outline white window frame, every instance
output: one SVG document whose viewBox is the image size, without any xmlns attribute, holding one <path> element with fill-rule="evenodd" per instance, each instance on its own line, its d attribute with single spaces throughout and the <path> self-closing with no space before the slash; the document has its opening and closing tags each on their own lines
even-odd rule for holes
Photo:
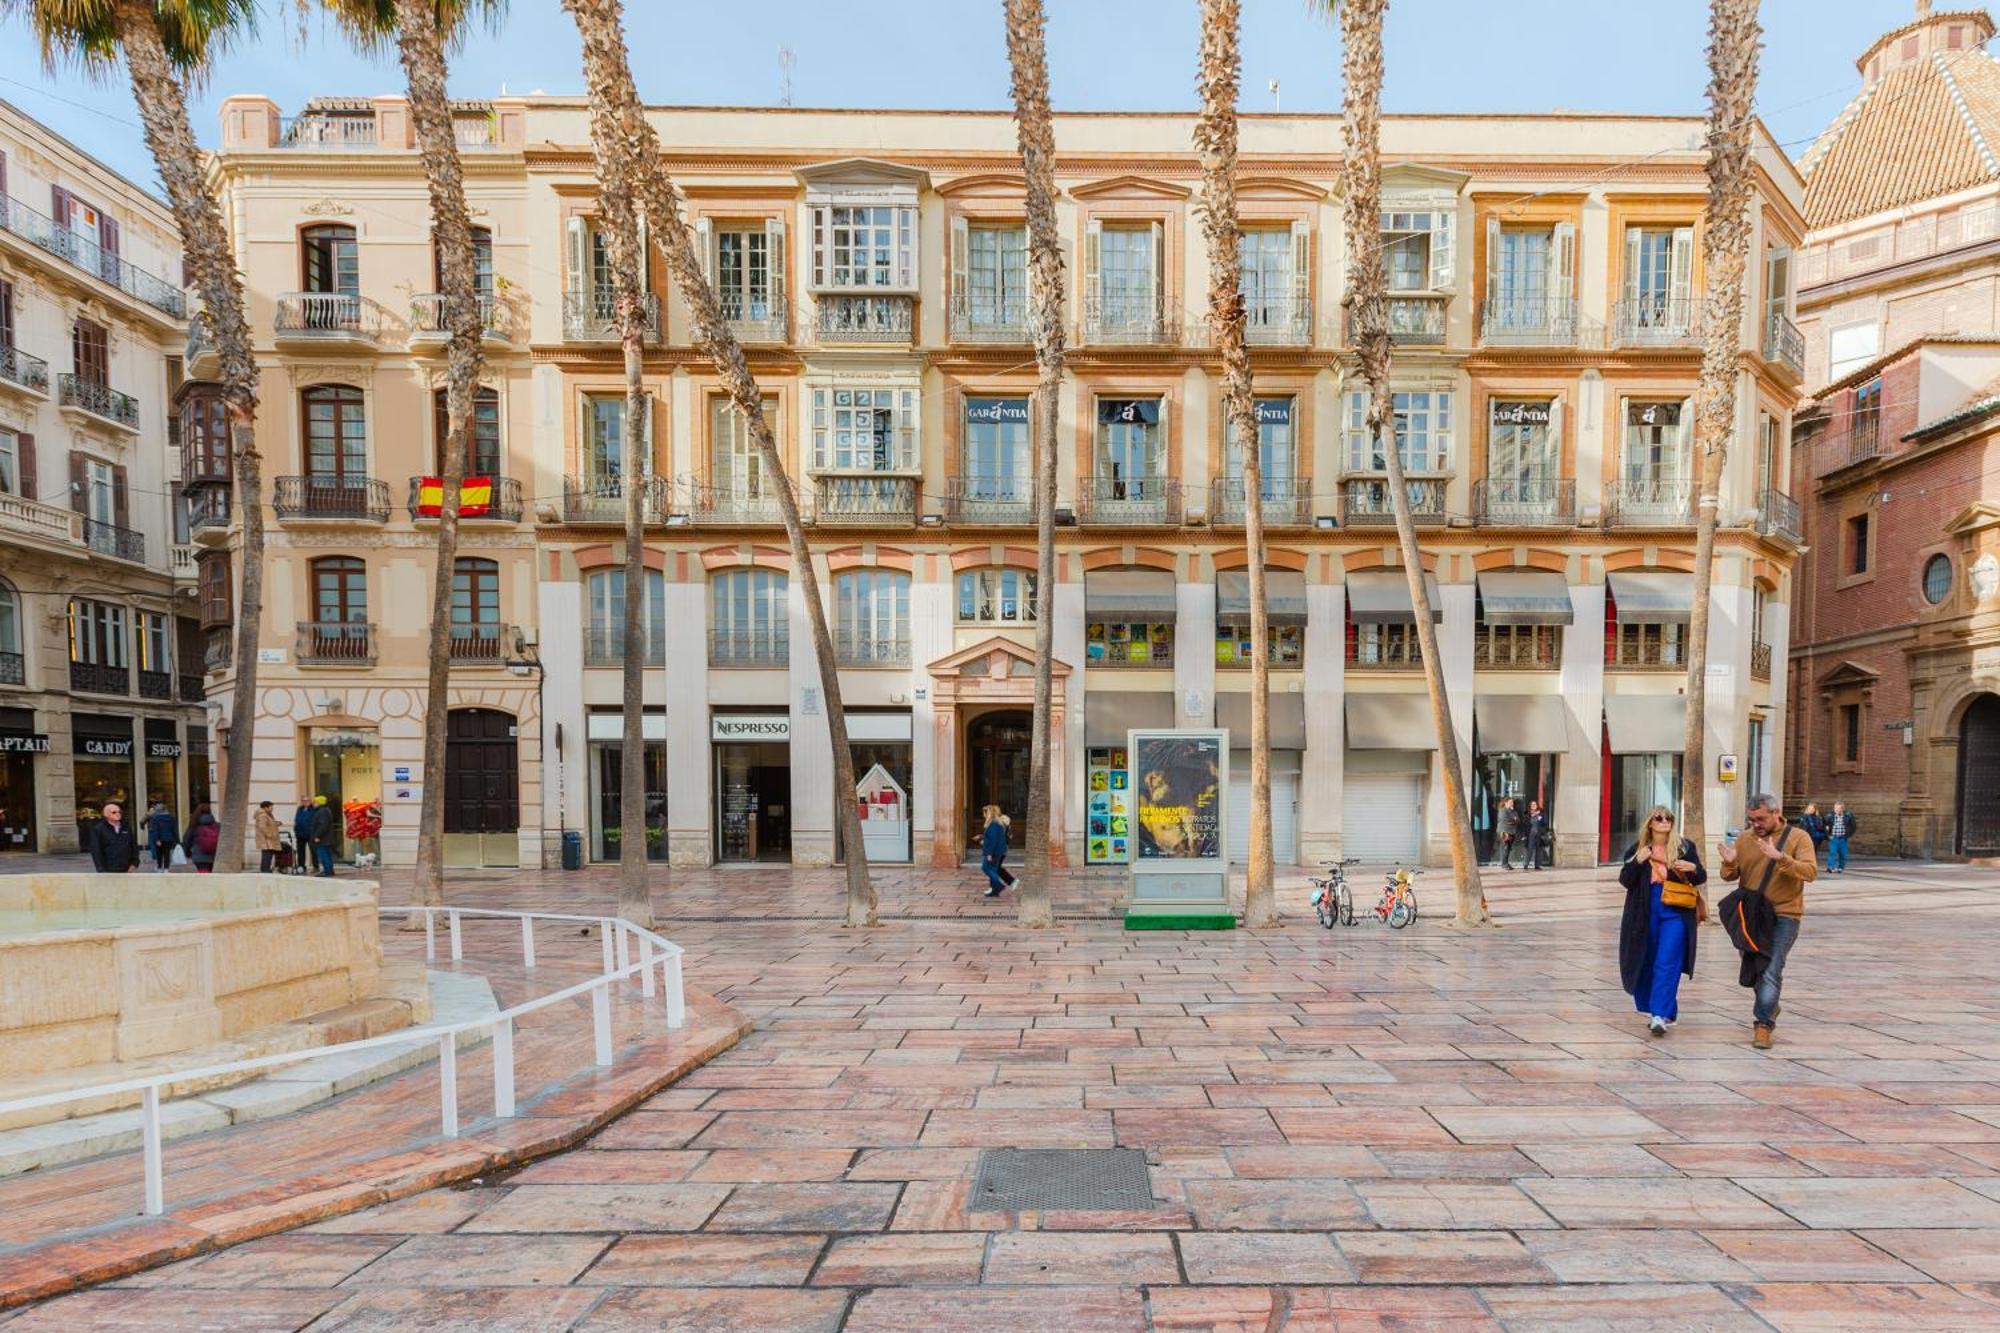
<svg viewBox="0 0 2000 1333">
<path fill-rule="evenodd" d="M 1016 394 L 967 394 L 961 408 L 960 467 L 961 479 L 988 494 L 968 498 L 1009 500 L 1030 499 L 1033 474 L 1032 399 Z M 973 398 L 1002 398 L 1023 403 L 1030 415 L 1030 422 L 974 421 L 969 418 L 969 405 Z M 980 453 L 990 453 L 991 464 L 980 461 Z M 989 431 L 992 438 L 982 441 L 979 437 Z"/>
<path fill-rule="evenodd" d="M 1298 440 L 1299 398 L 1292 394 L 1260 394 L 1253 397 L 1253 409 L 1258 419 L 1258 444 L 1261 474 L 1267 488 L 1274 482 L 1289 484 L 1298 477 Z M 1227 480 L 1240 482 L 1243 476 L 1245 457 L 1239 434 L 1233 421 L 1228 425 L 1225 475 Z M 1289 402 L 1288 421 L 1266 421 L 1262 404 L 1277 401 Z"/>
<path fill-rule="evenodd" d="M 20 462 L 19 432 L 10 428 L 0 427 L 0 493 L 22 495 L 22 480 Z"/>
<path fill-rule="evenodd" d="M 960 571 L 955 584 L 955 613 L 958 625 L 1033 625 L 1035 621 L 1035 572 L 1014 567 L 990 566 Z M 967 616 L 968 594 L 974 613 Z M 1014 615 L 1005 615 L 1005 608 L 1012 604 Z M 991 614 L 980 614 L 981 607 L 990 609 Z"/>
<path fill-rule="evenodd" d="M 915 292 L 919 254 L 915 191 L 856 190 L 809 195 L 807 207 L 812 231 L 814 290 L 829 292 Z M 857 228 L 868 233 L 856 247 Z"/>
<path fill-rule="evenodd" d="M 1131 498 L 1142 498 L 1151 483 L 1164 482 L 1170 471 L 1168 459 L 1168 402 L 1164 395 L 1106 395 L 1092 401 L 1091 411 L 1094 424 L 1092 477 L 1099 483 L 1140 483 L 1142 491 Z M 1131 434 L 1135 436 L 1143 429 L 1150 429 L 1153 435 L 1145 442 L 1148 466 L 1143 469 L 1126 468 L 1123 473 L 1114 475 L 1114 460 L 1129 463 L 1136 440 L 1128 439 L 1115 446 L 1112 437 L 1122 423 L 1104 421 L 1099 414 L 1098 403 L 1106 399 L 1117 401 L 1153 401 L 1156 405 L 1155 423 L 1131 422 Z"/>
<path fill-rule="evenodd" d="M 733 399 L 725 395 L 715 395 L 710 402 L 711 485 L 715 495 L 741 501 L 759 501 L 775 498 L 775 482 L 765 475 L 765 459 L 751 436 L 748 418 L 737 408 Z M 765 394 L 762 399 L 765 418 L 775 435 L 780 430 L 777 395 Z"/>
<path fill-rule="evenodd" d="M 1677 400 L 1657 396 L 1628 396 L 1619 399 L 1620 434 L 1617 475 L 1622 482 L 1655 485 L 1675 483 L 1691 485 L 1693 465 L 1693 405 L 1691 397 Z M 1634 425 L 1629 418 L 1634 404 L 1673 404 L 1679 407 L 1679 419 L 1671 439 L 1664 433 L 1670 428 L 1664 423 L 1656 426 Z M 1678 457 L 1672 469 L 1659 466 L 1659 456 L 1669 449 Z M 1659 432 L 1653 439 L 1634 432 Z"/>
<path fill-rule="evenodd" d="M 960 218 L 953 218 L 953 283 L 959 326 L 969 330 L 1025 330 L 1028 320 L 1027 236 L 1025 223 Z"/>
<path fill-rule="evenodd" d="M 127 619 L 125 605 L 72 597 L 69 606 L 71 661 L 117 669 L 129 668 L 129 649 L 126 631 Z"/>
<path fill-rule="evenodd" d="M 896 650 L 909 644 L 911 576 L 898 570 L 877 567 L 849 570 L 836 575 L 833 581 L 837 643 L 846 645 L 846 657 L 861 661 L 897 661 L 903 655 Z M 880 649 L 885 646 L 891 650 L 885 654 Z"/>
<path fill-rule="evenodd" d="M 810 454 L 813 472 L 850 475 L 913 475 L 921 469 L 921 401 L 919 388 L 905 384 L 841 384 L 815 384 L 810 387 Z M 859 413 L 888 414 L 888 440 L 880 446 L 870 439 L 865 457 L 861 456 L 855 438 Z"/>
<path fill-rule="evenodd" d="M 1403 423 L 1397 426 L 1398 446 L 1406 475 L 1431 477 L 1450 475 L 1455 454 L 1456 407 L 1453 390 L 1413 387 L 1392 389 L 1392 408 Z M 1358 475 L 1386 476 L 1386 461 L 1376 454 L 1366 425 L 1367 393 L 1350 390 L 1346 405 L 1346 473 Z M 1422 431 L 1412 433 L 1411 422 L 1422 422 Z"/>
<path fill-rule="evenodd" d="M 18 591 L 9 583 L 0 579 L 0 653 L 19 655 L 24 653 L 21 629 L 21 609 Z"/>
<path fill-rule="evenodd" d="M 1559 396 L 1522 395 L 1488 399 L 1487 475 L 1490 481 L 1508 488 L 1555 480 L 1561 473 L 1561 422 L 1562 400 Z M 1545 423 L 1495 423 L 1491 406 L 1497 402 L 1540 402 L 1547 401 L 1549 420 Z"/>
<path fill-rule="evenodd" d="M 139 668 L 144 671 L 171 673 L 171 641 L 168 634 L 168 618 L 160 613 L 141 610 L 135 613 L 136 625 L 135 640 L 139 656 Z"/>
<path fill-rule="evenodd" d="M 601 637 L 608 642 L 613 635 L 622 636 L 624 628 L 624 570 L 621 566 L 594 570 L 584 577 L 584 595 L 586 614 L 586 631 L 593 643 Z M 642 631 L 646 637 L 648 661 L 664 661 L 665 643 L 665 579 L 660 571 L 647 568 L 645 594 L 642 606 Z"/>
<path fill-rule="evenodd" d="M 1390 297 L 1449 293 L 1455 285 L 1455 240 L 1457 205 L 1455 199 L 1392 196 L 1384 199 L 1380 214 L 1385 279 Z M 1426 285 L 1395 286 L 1399 266 L 1394 247 L 1413 243 L 1405 238 L 1423 236 L 1423 262 L 1403 264 L 1407 277 L 1422 272 Z"/>
<path fill-rule="evenodd" d="M 717 643 L 726 638 L 770 650 L 789 641 L 789 577 L 786 573 L 752 567 L 721 571 L 710 577 L 710 631 Z"/>
</svg>

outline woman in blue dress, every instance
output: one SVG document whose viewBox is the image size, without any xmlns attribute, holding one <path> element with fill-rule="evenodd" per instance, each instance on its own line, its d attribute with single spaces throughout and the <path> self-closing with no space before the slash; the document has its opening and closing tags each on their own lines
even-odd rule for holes
<svg viewBox="0 0 2000 1333">
<path fill-rule="evenodd" d="M 1673 811 L 1658 805 L 1650 813 L 1639 840 L 1624 852 L 1619 879 L 1626 890 L 1619 949 L 1621 980 L 1639 1012 L 1648 1015 L 1651 1035 L 1663 1036 L 1678 1017 L 1677 992 L 1682 975 L 1693 976 L 1699 908 L 1673 907 L 1662 902 L 1662 890 L 1669 881 L 1700 888 L 1707 876 L 1692 843 L 1677 836 Z"/>
</svg>

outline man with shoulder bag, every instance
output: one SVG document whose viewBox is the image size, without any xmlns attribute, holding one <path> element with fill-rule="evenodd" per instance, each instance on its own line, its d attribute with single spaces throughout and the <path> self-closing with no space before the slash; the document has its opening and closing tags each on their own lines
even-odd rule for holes
<svg viewBox="0 0 2000 1333">
<path fill-rule="evenodd" d="M 1784 821 L 1778 799 L 1766 793 L 1751 796 L 1746 807 L 1747 827 L 1735 842 L 1726 842 L 1721 850 L 1720 869 L 1722 879 L 1751 887 L 1771 913 L 1768 943 L 1760 949 L 1765 959 L 1754 986 L 1753 1046 L 1768 1050 L 1773 1043 L 1786 961 L 1800 931 L 1805 903 L 1805 884 L 1817 878 L 1818 866 L 1810 835 Z"/>
</svg>

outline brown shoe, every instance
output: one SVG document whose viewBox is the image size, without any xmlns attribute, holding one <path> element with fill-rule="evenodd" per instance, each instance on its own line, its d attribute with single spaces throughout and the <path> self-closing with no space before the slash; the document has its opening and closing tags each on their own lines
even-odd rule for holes
<svg viewBox="0 0 2000 1333">
<path fill-rule="evenodd" d="M 1768 1025 L 1759 1023 L 1753 1026 L 1753 1046 L 1758 1049 L 1767 1050 L 1771 1048 L 1773 1043 L 1773 1029 Z"/>
</svg>

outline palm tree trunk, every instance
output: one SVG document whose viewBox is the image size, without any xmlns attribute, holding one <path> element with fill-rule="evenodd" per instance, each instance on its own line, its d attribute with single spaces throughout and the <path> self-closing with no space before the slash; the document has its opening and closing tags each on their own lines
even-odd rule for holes
<svg viewBox="0 0 2000 1333">
<path fill-rule="evenodd" d="M 1751 143 L 1760 31 L 1757 0 L 1711 0 L 1707 197 L 1704 221 L 1705 300 L 1701 311 L 1703 352 L 1697 391 L 1696 440 L 1700 463 L 1695 558 L 1690 615 L 1682 776 L 1682 834 L 1705 851 L 1705 736 L 1710 594 L 1721 481 L 1735 427 L 1735 404 L 1750 229 Z"/>
<path fill-rule="evenodd" d="M 460 495 L 472 434 L 473 405 L 483 358 L 482 337 L 470 220 L 447 92 L 447 68 L 434 6 L 426 0 L 395 0 L 397 47 L 406 78 L 411 117 L 429 192 L 447 332 L 446 440 L 440 465 L 442 494 L 436 541 L 423 746 L 420 818 L 415 876 L 418 903 L 435 906 L 443 903 L 443 821 L 452 637 L 452 597 L 457 554 Z"/>
<path fill-rule="evenodd" d="M 1391 354 L 1380 231 L 1380 101 L 1383 69 L 1382 18 L 1388 0 L 1341 0 L 1339 11 L 1344 41 L 1344 213 L 1349 255 L 1347 305 L 1361 373 L 1370 390 L 1368 428 L 1383 450 L 1399 551 L 1409 587 L 1429 701 L 1437 738 L 1456 889 L 1456 921 L 1466 925 L 1489 923 L 1470 827 L 1463 777 L 1421 558 L 1394 426 L 1390 379 Z"/>
<path fill-rule="evenodd" d="M 1018 140 L 1025 178 L 1032 333 L 1038 367 L 1032 433 L 1036 454 L 1037 579 L 1035 589 L 1035 669 L 1028 807 L 1025 813 L 1028 847 L 1017 909 L 1019 925 L 1043 929 L 1053 924 L 1050 887 L 1052 857 L 1053 657 L 1059 393 L 1066 354 L 1063 311 L 1064 272 L 1055 211 L 1054 146 L 1045 49 L 1045 22 L 1041 0 L 1006 0 L 1005 19 Z"/>
<path fill-rule="evenodd" d="M 260 382 L 244 311 L 242 284 L 217 202 L 206 188 L 202 155 L 189 122 L 184 91 L 171 66 L 150 0 L 120 0 L 117 24 L 148 146 L 165 185 L 191 275 L 216 338 L 231 439 L 232 468 L 241 535 L 230 727 L 224 749 L 223 801 L 216 816 L 223 827 L 214 868 L 224 874 L 243 870 L 250 819 L 250 788 L 257 702 L 257 654 L 265 557 L 261 458 L 255 441 Z"/>
<path fill-rule="evenodd" d="M 1203 195 L 1201 210 L 1210 263 L 1209 308 L 1223 366 L 1222 392 L 1225 421 L 1241 452 L 1251 619 L 1250 842 L 1246 877 L 1245 926 L 1259 928 L 1278 925 L 1274 886 L 1270 779 L 1268 641 L 1261 461 L 1241 285 L 1240 231 L 1236 215 L 1235 176 L 1238 134 L 1236 107 L 1240 77 L 1240 0 L 1203 0 L 1198 80 L 1202 103 L 1193 134 L 1202 165 Z"/>
<path fill-rule="evenodd" d="M 634 192 L 691 315 L 697 341 L 706 347 L 732 403 L 744 418 L 769 475 L 777 479 L 777 499 L 791 554 L 793 583 L 807 608 L 832 748 L 835 832 L 844 854 L 847 889 L 846 923 L 851 926 L 876 925 L 878 902 L 868 871 L 856 800 L 852 751 L 849 745 L 832 640 L 796 498 L 762 403 L 761 391 L 703 273 L 655 136 L 636 92 L 622 30 L 622 7 L 618 0 L 562 0 L 578 26 L 600 163 L 609 155 L 632 164 Z"/>
</svg>

